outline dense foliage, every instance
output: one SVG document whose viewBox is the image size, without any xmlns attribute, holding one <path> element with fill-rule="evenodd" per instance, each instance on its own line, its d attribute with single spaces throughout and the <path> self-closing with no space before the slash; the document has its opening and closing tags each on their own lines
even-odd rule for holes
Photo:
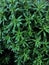
<svg viewBox="0 0 49 65">
<path fill-rule="evenodd" d="M 49 5 L 48 1 L 42 0 L 0 0 L 0 65 L 49 65 Z"/>
</svg>

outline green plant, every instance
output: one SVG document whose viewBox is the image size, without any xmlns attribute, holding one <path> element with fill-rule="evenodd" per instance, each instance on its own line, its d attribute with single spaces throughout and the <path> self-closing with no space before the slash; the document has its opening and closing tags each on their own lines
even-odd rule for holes
<svg viewBox="0 0 49 65">
<path fill-rule="evenodd" d="M 48 1 L 44 0 L 0 0 L 0 65 L 10 65 L 8 64 L 15 65 L 49 65 L 49 5 Z"/>
</svg>

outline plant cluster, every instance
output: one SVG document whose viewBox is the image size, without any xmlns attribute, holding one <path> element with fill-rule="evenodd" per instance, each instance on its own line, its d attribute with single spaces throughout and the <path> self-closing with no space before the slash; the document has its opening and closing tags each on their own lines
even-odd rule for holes
<svg viewBox="0 0 49 65">
<path fill-rule="evenodd" d="M 49 5 L 48 1 L 44 0 L 0 0 L 0 65 L 11 65 L 9 64 L 14 65 L 49 65 Z"/>
</svg>

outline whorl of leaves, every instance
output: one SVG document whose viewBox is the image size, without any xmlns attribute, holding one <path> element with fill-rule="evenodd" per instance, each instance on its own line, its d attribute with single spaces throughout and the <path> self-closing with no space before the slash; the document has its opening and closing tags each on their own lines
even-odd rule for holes
<svg viewBox="0 0 49 65">
<path fill-rule="evenodd" d="M 7 65 L 11 63 L 11 65 L 13 64 L 14 65 L 49 65 L 49 5 L 48 1 L 42 0 L 0 0 L 0 65 Z"/>
</svg>

